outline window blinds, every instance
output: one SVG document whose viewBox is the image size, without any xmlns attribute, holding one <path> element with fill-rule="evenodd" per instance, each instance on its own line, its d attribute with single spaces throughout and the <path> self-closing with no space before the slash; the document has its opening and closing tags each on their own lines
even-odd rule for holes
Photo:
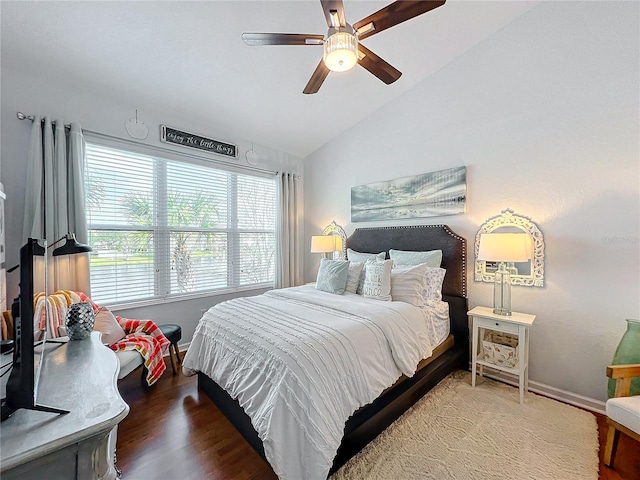
<svg viewBox="0 0 640 480">
<path fill-rule="evenodd" d="M 87 143 L 85 174 L 89 239 L 93 252 L 91 256 L 92 297 L 97 303 L 112 304 L 163 298 L 254 285 L 272 285 L 274 280 L 276 204 L 275 179 L 242 174 L 188 162 L 131 152 Z"/>
</svg>

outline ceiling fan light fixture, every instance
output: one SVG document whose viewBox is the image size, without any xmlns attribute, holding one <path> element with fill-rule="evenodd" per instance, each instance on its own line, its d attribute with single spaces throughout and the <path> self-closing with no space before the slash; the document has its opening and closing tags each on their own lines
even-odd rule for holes
<svg viewBox="0 0 640 480">
<path fill-rule="evenodd" d="M 329 36 L 324 43 L 324 50 L 323 59 L 325 64 L 329 70 L 337 72 L 347 71 L 355 66 L 358 60 L 358 41 L 355 35 L 351 33 L 338 31 Z"/>
</svg>

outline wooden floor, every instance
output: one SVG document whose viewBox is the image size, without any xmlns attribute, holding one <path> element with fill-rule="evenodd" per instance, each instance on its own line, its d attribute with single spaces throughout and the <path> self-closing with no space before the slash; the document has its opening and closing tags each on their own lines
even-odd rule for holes
<svg viewBox="0 0 640 480">
<path fill-rule="evenodd" d="M 119 388 L 122 396 L 131 408 L 129 415 L 119 426 L 117 449 L 118 466 L 123 472 L 122 479 L 127 480 L 147 480 L 166 479 L 189 480 L 215 480 L 219 479 L 238 480 L 263 479 L 267 480 L 276 478 L 269 466 L 251 448 L 217 409 L 204 393 L 197 392 L 197 377 L 173 376 L 169 365 L 167 371 L 155 385 L 149 388 L 141 384 L 140 371 L 134 372 L 119 382 Z M 621 434 L 614 471 L 602 465 L 602 454 L 607 430 L 605 417 L 597 414 L 600 445 L 600 480 L 640 480 L 640 444 Z"/>
</svg>

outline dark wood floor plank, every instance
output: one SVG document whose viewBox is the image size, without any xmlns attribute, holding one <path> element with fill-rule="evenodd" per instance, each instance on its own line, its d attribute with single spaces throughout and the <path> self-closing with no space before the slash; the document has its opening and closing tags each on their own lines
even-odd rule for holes
<svg viewBox="0 0 640 480">
<path fill-rule="evenodd" d="M 257 455 L 205 394 L 198 392 L 196 377 L 172 376 L 170 368 L 153 387 L 144 387 L 135 373 L 120 381 L 119 386 L 121 394 L 131 409 L 128 417 L 119 425 L 117 450 L 118 466 L 123 472 L 123 480 L 140 480 L 164 478 L 187 479 L 245 480 L 272 479 L 276 477 L 267 463 Z"/>
<path fill-rule="evenodd" d="M 123 472 L 123 480 L 152 480 L 161 479 L 200 480 L 273 480 L 277 478 L 269 466 L 246 442 L 205 394 L 198 391 L 196 377 L 172 376 L 169 362 L 169 368 L 158 382 L 153 387 L 145 387 L 140 380 L 140 376 L 134 373 L 119 382 L 119 388 L 122 396 L 131 408 L 129 415 L 119 426 L 117 450 L 118 466 Z M 615 470 L 604 466 L 602 459 L 607 431 L 606 416 L 597 415 L 600 446 L 600 480 L 640 480 L 640 443 L 621 435 L 615 460 Z"/>
</svg>

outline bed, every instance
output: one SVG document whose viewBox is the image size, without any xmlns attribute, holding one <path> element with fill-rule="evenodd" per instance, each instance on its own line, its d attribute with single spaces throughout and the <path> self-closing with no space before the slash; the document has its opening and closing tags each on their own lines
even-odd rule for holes
<svg viewBox="0 0 640 480">
<path fill-rule="evenodd" d="M 467 313 L 466 284 L 466 241 L 443 225 L 359 228 L 347 240 L 347 247 L 359 252 L 376 253 L 391 249 L 412 251 L 443 250 L 442 266 L 446 271 L 442 289 L 442 300 L 448 304 L 450 322 L 447 339 L 427 352 L 427 358 L 419 362 L 419 367 L 415 375 L 404 375 L 405 368 L 399 367 L 400 377 L 395 383 L 389 380 L 391 373 L 387 373 L 385 389 L 378 385 L 361 387 L 364 392 L 359 399 L 376 391 L 376 396 L 367 400 L 367 405 L 349 411 L 350 416 L 339 433 L 337 452 L 327 464 L 324 458 L 316 462 L 322 465 L 321 470 L 331 464 L 330 472 L 335 471 L 381 432 L 448 374 L 458 368 L 468 368 L 468 350 L 469 334 Z M 283 408 L 273 407 L 274 412 L 264 416 L 258 407 L 247 403 L 247 398 L 261 398 L 263 390 L 255 390 L 259 381 L 248 381 L 248 376 L 253 370 L 260 371 L 256 374 L 259 378 L 266 367 L 249 367 L 239 353 L 235 361 L 232 354 L 236 345 L 231 341 L 226 353 L 227 359 L 215 361 L 216 367 L 210 368 L 203 352 L 212 350 L 203 348 L 199 330 L 206 328 L 201 320 L 194 337 L 195 345 L 185 357 L 185 366 L 189 368 L 198 365 L 198 387 L 207 394 L 247 441 L 263 458 L 268 459 L 281 478 L 319 478 L 325 475 L 311 475 L 308 470 L 290 469 L 286 475 L 281 465 L 283 460 L 274 457 L 274 442 L 290 441 L 295 448 L 298 440 L 284 438 L 290 435 L 295 438 L 296 432 L 290 425 L 305 424 L 299 417 L 306 415 L 306 402 L 314 403 L 315 399 L 327 394 L 323 385 L 354 380 L 354 389 L 359 388 L 352 367 L 345 368 L 346 374 L 341 371 L 332 371 L 331 375 L 344 375 L 338 380 L 331 376 L 324 378 L 319 387 L 304 383 L 302 387 L 308 397 L 298 393 L 289 394 L 289 385 L 287 385 L 286 398 L 282 403 L 286 405 L 287 413 L 280 412 Z M 242 318 L 243 309 L 250 303 L 259 303 L 263 310 L 275 309 L 276 302 L 288 302 L 302 319 L 316 308 L 320 312 L 327 307 L 312 304 L 315 298 L 310 286 L 270 292 L 253 300 L 237 300 L 232 314 Z M 408 318 L 405 329 L 411 329 L 414 307 L 397 302 L 378 302 L 383 316 L 395 317 L 398 326 Z M 202 371 L 212 371 L 211 376 L 216 376 L 215 368 L 220 369 L 219 364 L 226 368 L 235 362 L 238 372 L 232 382 L 225 380 L 229 393 Z M 254 327 L 259 329 L 260 319 L 251 310 L 246 310 L 249 333 Z M 313 422 L 303 427 L 299 437 L 303 440 L 317 426 Z M 316 459 L 305 449 L 293 455 L 312 459 L 303 461 L 314 463 Z M 270 427 L 275 428 L 273 435 L 265 433 L 264 422 L 277 418 Z M 370 326 L 364 328 L 361 324 L 370 324 L 359 320 L 357 324 L 361 330 L 358 336 L 369 335 Z M 335 437 L 335 428 L 331 431 L 323 425 L 319 436 Z M 336 295 L 335 304 L 341 303 L 345 305 L 351 301 Z M 342 408 L 342 392 L 335 402 L 336 409 Z M 337 353 L 326 355 L 336 364 L 335 357 L 349 353 Z M 376 341 L 374 336 L 369 341 L 359 345 L 365 355 L 365 345 Z M 275 329 L 282 318 L 276 318 L 273 325 L 265 327 Z M 291 444 L 284 453 L 280 452 L 280 457 L 291 453 Z M 274 348 L 283 348 L 275 337 Z M 374 323 L 376 322 L 374 309 L 369 309 Z M 274 383 L 279 376 L 271 375 L 269 382 Z M 410 338 L 406 336 L 398 342 L 411 342 Z M 256 431 L 263 431 L 264 444 Z M 244 399 L 244 410 L 236 398 Z M 254 416 L 255 422 L 246 414 L 245 409 Z M 218 305 L 213 315 L 221 315 Z M 357 394 L 347 393 L 348 401 Z M 364 301 L 357 309 L 368 307 Z M 224 327 L 219 335 L 226 337 Z M 283 374 L 286 383 L 291 377 Z M 313 359 L 305 365 L 315 365 Z M 353 318 L 349 317 L 350 325 L 354 324 Z M 235 340 L 240 335 L 236 333 L 232 336 Z M 344 377 L 351 371 L 352 378 Z M 263 356 L 262 363 L 270 361 Z M 278 317 L 288 316 L 280 312 Z M 254 341 L 250 333 L 248 341 Z M 215 337 L 219 333 L 208 333 Z M 361 300 L 354 298 L 354 304 Z M 291 460 L 284 458 L 285 464 Z M 298 375 L 296 382 L 301 383 Z M 238 346 L 238 352 L 244 351 Z M 297 353 L 290 358 L 297 358 Z M 295 418 L 290 419 L 285 414 Z M 402 359 L 397 364 L 402 364 Z"/>
</svg>

